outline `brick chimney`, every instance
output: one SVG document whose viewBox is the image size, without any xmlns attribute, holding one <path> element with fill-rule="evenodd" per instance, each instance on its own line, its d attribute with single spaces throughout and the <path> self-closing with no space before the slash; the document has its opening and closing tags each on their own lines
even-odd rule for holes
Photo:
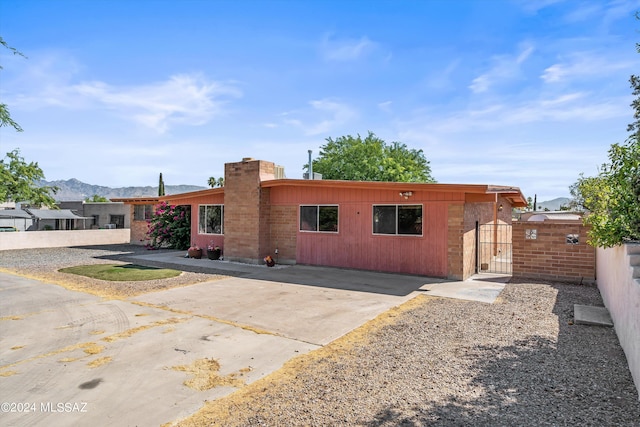
<svg viewBox="0 0 640 427">
<path fill-rule="evenodd" d="M 269 194 L 269 189 L 261 189 L 260 181 L 275 179 L 275 163 L 249 158 L 244 158 L 241 162 L 225 164 L 224 197 L 224 228 L 225 240 L 224 255 L 226 260 L 257 264 L 262 263 L 263 257 L 269 254 L 269 209 L 270 205 Z"/>
</svg>

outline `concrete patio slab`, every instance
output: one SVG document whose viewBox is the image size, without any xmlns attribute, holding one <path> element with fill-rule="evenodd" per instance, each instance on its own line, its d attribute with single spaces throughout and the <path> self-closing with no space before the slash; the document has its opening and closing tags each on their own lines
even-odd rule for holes
<svg viewBox="0 0 640 427">
<path fill-rule="evenodd" d="M 577 324 L 591 325 L 606 326 L 613 327 L 613 322 L 607 309 L 603 307 L 588 306 L 576 304 L 574 306 L 574 323 Z"/>
<path fill-rule="evenodd" d="M 481 274 L 473 277 L 465 281 L 451 282 L 447 282 L 425 285 L 421 289 L 425 291 L 425 295 L 475 301 L 483 302 L 491 304 L 495 301 L 504 288 L 510 277 L 505 275 L 491 275 Z"/>
<path fill-rule="evenodd" d="M 131 262 L 225 275 L 223 279 L 146 294 L 123 300 L 109 300 L 18 276 L 0 273 L 0 393 L 5 401 L 34 403 L 29 412 L 0 414 L 2 425 L 60 426 L 117 424 L 122 425 L 158 425 L 184 417 L 196 411 L 204 401 L 216 399 L 235 391 L 233 386 L 216 386 L 207 390 L 190 389 L 185 383 L 195 375 L 194 364 L 203 361 L 215 361 L 216 372 L 203 373 L 230 378 L 248 384 L 275 371 L 292 358 L 323 346 L 388 310 L 421 294 L 493 302 L 504 286 L 501 278 L 484 277 L 464 282 L 449 282 L 442 279 L 298 265 L 270 267 L 185 258 L 181 252 L 164 251 L 130 258 Z M 70 412 L 57 410 L 59 404 L 72 404 Z"/>
</svg>

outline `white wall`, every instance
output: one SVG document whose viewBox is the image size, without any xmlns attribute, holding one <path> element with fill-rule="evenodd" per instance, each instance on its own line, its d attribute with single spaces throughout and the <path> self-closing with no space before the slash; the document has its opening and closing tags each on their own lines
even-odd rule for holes
<svg viewBox="0 0 640 427">
<path fill-rule="evenodd" d="M 610 313 L 621 345 L 625 353 L 631 373 L 640 397 L 640 279 L 634 279 L 630 258 L 632 254 L 640 255 L 640 244 L 629 244 L 607 249 L 598 248 L 596 254 L 597 276 L 597 283 L 605 305 Z"/>
<path fill-rule="evenodd" d="M 7 232 L 0 232 L 0 250 L 23 249 L 53 247 L 63 247 L 93 245 L 116 244 L 128 244 L 130 241 L 130 229 L 125 229 L 72 230 L 31 231 Z"/>
</svg>

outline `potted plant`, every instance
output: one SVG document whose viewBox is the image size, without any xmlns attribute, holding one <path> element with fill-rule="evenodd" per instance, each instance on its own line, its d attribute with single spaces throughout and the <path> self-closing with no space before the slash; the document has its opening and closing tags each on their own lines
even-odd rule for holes
<svg viewBox="0 0 640 427">
<path fill-rule="evenodd" d="M 222 249 L 218 246 L 212 241 L 208 244 L 207 251 L 207 255 L 209 259 L 214 260 L 219 260 L 221 257 L 222 253 Z"/>
<path fill-rule="evenodd" d="M 269 267 L 273 267 L 275 264 L 275 262 L 272 257 L 268 255 L 263 259 L 267 266 Z"/>
<path fill-rule="evenodd" d="M 202 255 L 202 249 L 197 246 L 196 244 L 192 244 L 190 248 L 188 250 L 188 257 L 190 258 L 201 259 Z"/>
</svg>

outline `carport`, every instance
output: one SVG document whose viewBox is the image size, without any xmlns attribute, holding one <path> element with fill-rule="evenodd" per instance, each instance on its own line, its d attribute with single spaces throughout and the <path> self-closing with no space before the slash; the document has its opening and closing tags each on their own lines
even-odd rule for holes
<svg viewBox="0 0 640 427">
<path fill-rule="evenodd" d="M 0 212 L 0 226 L 12 226 L 21 231 L 25 231 L 30 227 L 33 222 L 33 217 L 28 213 L 21 209 L 2 209 Z"/>
<path fill-rule="evenodd" d="M 80 216 L 68 209 L 26 209 L 28 213 L 30 213 L 35 221 L 34 226 L 34 230 L 41 230 L 48 226 L 55 230 L 71 230 L 76 229 L 75 221 L 82 220 L 84 225 L 83 228 L 86 229 L 86 220 L 93 220 L 93 217 L 86 217 Z"/>
</svg>

